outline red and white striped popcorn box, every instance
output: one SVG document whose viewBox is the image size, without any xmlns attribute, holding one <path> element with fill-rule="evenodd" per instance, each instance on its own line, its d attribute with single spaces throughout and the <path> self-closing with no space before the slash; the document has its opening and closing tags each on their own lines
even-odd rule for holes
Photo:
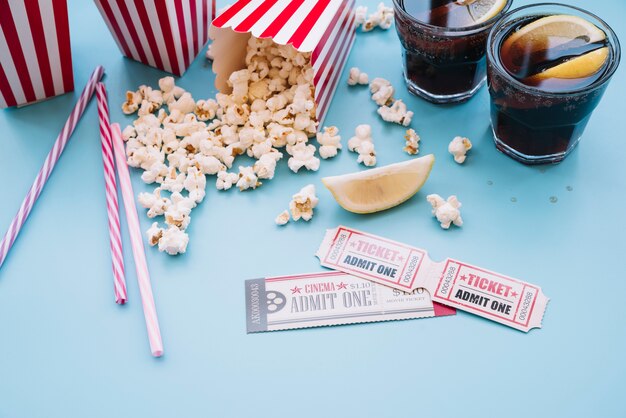
<svg viewBox="0 0 626 418">
<path fill-rule="evenodd" d="M 4 108 L 29 104 L 72 91 L 74 87 L 67 6 L 66 0 L 0 0 L 0 108 Z"/>
<path fill-rule="evenodd" d="M 183 74 L 207 42 L 209 24 L 215 16 L 215 0 L 94 0 L 120 50 L 126 57 L 179 76 Z"/>
<path fill-rule="evenodd" d="M 315 99 L 317 105 L 316 116 L 321 126 L 328 109 L 355 38 L 355 25 L 354 0 L 240 0 L 224 11 L 212 22 L 211 36 L 214 40 L 214 55 L 213 70 L 216 74 L 216 87 L 221 91 L 227 91 L 226 79 L 234 71 L 245 68 L 246 45 L 250 35 L 260 38 L 270 38 L 276 43 L 282 45 L 291 44 L 298 52 L 311 52 L 311 65 L 314 71 Z"/>
</svg>

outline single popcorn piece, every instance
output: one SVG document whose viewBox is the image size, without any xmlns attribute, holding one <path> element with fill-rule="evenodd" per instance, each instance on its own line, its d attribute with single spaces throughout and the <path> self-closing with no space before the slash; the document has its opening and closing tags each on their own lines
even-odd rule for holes
<svg viewBox="0 0 626 418">
<path fill-rule="evenodd" d="M 432 213 L 440 223 L 443 229 L 449 229 L 450 225 L 453 224 L 459 227 L 463 226 L 463 220 L 462 220 L 459 208 L 462 206 L 455 195 L 450 196 L 446 201 L 440 196 L 436 194 L 429 194 L 426 199 L 432 205 Z"/>
<path fill-rule="evenodd" d="M 234 173 L 230 173 L 224 170 L 217 173 L 216 188 L 219 190 L 227 190 L 231 188 L 235 184 L 236 184 L 239 179 L 238 174 Z"/>
<path fill-rule="evenodd" d="M 206 100 L 197 100 L 196 105 L 194 112 L 197 117 L 198 121 L 207 121 L 215 118 L 217 112 L 219 107 L 216 101 L 212 99 Z"/>
<path fill-rule="evenodd" d="M 394 20 L 394 11 L 392 7 L 388 7 L 383 4 L 385 3 L 379 3 L 377 11 L 381 16 L 380 21 L 378 25 L 382 30 L 388 30 L 391 26 Z"/>
<path fill-rule="evenodd" d="M 366 166 L 372 166 L 376 165 L 376 154 L 375 149 L 371 135 L 371 125 L 363 124 L 357 126 L 355 130 L 355 136 L 348 141 L 348 149 L 359 154 L 356 162 L 362 163 Z"/>
<path fill-rule="evenodd" d="M 348 149 L 351 151 L 356 151 L 359 146 L 360 146 L 362 142 L 367 141 L 372 142 L 371 131 L 371 126 L 366 124 L 360 124 L 355 129 L 355 136 L 349 139 L 348 144 Z"/>
<path fill-rule="evenodd" d="M 393 96 L 395 92 L 394 88 L 388 80 L 381 78 L 376 78 L 371 81 L 369 85 L 372 95 L 371 97 L 374 102 L 380 106 L 384 106 L 393 103 Z"/>
<path fill-rule="evenodd" d="M 385 6 L 384 3 L 379 3 L 379 4 L 375 13 L 369 15 L 362 25 L 362 31 L 367 32 L 372 30 L 377 27 L 385 30 L 389 29 L 393 21 L 393 14 L 394 16 L 393 8 Z"/>
<path fill-rule="evenodd" d="M 196 202 L 191 198 L 182 196 L 179 192 L 174 192 L 171 196 L 171 203 L 168 205 L 164 214 L 166 224 L 172 226 L 185 230 L 188 226 L 191 220 L 190 214 L 192 209 L 196 206 Z"/>
<path fill-rule="evenodd" d="M 154 246 L 158 244 L 159 241 L 162 237 L 165 230 L 162 228 L 158 226 L 158 222 L 154 222 L 151 226 L 146 232 L 147 238 L 148 236 L 148 241 L 150 246 Z"/>
<path fill-rule="evenodd" d="M 189 167 L 187 171 L 187 175 L 184 181 L 184 188 L 189 192 L 188 197 L 197 203 L 202 202 L 206 194 L 206 178 L 203 172 L 202 172 L 196 167 Z"/>
<path fill-rule="evenodd" d="M 275 218 L 275 223 L 280 226 L 284 226 L 285 225 L 289 222 L 290 218 L 290 216 L 289 211 L 286 210 L 282 212 Z"/>
<path fill-rule="evenodd" d="M 322 132 L 317 133 L 317 141 L 320 146 L 319 151 L 320 157 L 324 159 L 331 158 L 337 155 L 338 151 L 342 146 L 340 142 L 341 138 L 338 133 L 339 133 L 338 127 L 333 126 L 329 127 L 324 127 Z"/>
<path fill-rule="evenodd" d="M 122 105 L 122 110 L 124 114 L 132 114 L 138 111 L 139 107 L 142 102 L 142 95 L 138 92 L 126 91 L 126 101 Z"/>
<path fill-rule="evenodd" d="M 168 175 L 169 171 L 167 165 L 160 161 L 157 161 L 147 170 L 142 173 L 141 178 L 145 183 L 150 184 L 157 182 L 158 183 L 162 183 L 165 177 Z"/>
<path fill-rule="evenodd" d="M 404 137 L 406 141 L 404 151 L 411 155 L 415 155 L 419 153 L 419 145 L 420 137 L 414 129 L 408 129 L 406 132 Z"/>
<path fill-rule="evenodd" d="M 357 6 L 355 10 L 355 24 L 357 28 L 365 23 L 365 22 L 367 18 L 367 14 L 368 8 L 365 6 Z"/>
<path fill-rule="evenodd" d="M 209 175 L 215 175 L 221 171 L 225 170 L 225 166 L 219 159 L 212 155 L 206 155 L 199 153 L 201 154 L 196 154 L 194 158 L 195 164 L 204 174 Z"/>
<path fill-rule="evenodd" d="M 307 170 L 318 171 L 320 164 L 320 160 L 314 156 L 316 149 L 314 145 L 303 142 L 299 142 L 287 151 L 293 156 L 288 161 L 288 166 L 292 171 L 297 173 L 304 166 Z"/>
<path fill-rule="evenodd" d="M 259 186 L 262 184 L 258 181 L 258 178 L 255 173 L 253 167 L 249 167 L 239 166 L 239 178 L 236 184 L 237 187 L 242 191 L 250 189 L 255 189 Z"/>
<path fill-rule="evenodd" d="M 138 195 L 138 202 L 140 205 L 148 210 L 147 214 L 148 218 L 153 218 L 164 214 L 167 208 L 171 203 L 170 199 L 160 196 L 161 188 L 159 187 L 154 190 L 153 194 L 144 192 Z"/>
<path fill-rule="evenodd" d="M 357 149 L 359 154 L 357 160 L 358 163 L 362 163 L 366 166 L 370 167 L 376 165 L 376 155 L 375 148 L 373 143 L 368 141 L 364 141 Z"/>
<path fill-rule="evenodd" d="M 193 113 L 196 107 L 196 102 L 193 98 L 189 92 L 185 92 L 176 100 L 168 103 L 168 107 L 171 113 L 172 111 L 177 110 L 182 114 Z"/>
<path fill-rule="evenodd" d="M 169 191 L 173 193 L 180 193 L 184 188 L 184 183 L 186 175 L 183 173 L 177 173 L 176 168 L 171 168 L 170 173 L 163 181 L 161 184 L 162 191 L 163 190 Z"/>
<path fill-rule="evenodd" d="M 468 138 L 457 136 L 450 143 L 448 147 L 449 153 L 453 155 L 455 160 L 458 164 L 462 164 L 466 159 L 466 154 L 472 147 L 472 143 Z"/>
<path fill-rule="evenodd" d="M 257 161 L 253 167 L 254 171 L 259 179 L 272 179 L 274 176 L 277 163 L 284 155 L 280 152 L 275 150 L 271 150 L 273 151 L 263 154 Z"/>
<path fill-rule="evenodd" d="M 168 105 L 179 98 L 185 93 L 184 89 L 175 85 L 175 81 L 174 77 L 168 76 L 162 78 L 158 81 L 159 87 L 162 93 L 162 97 L 164 102 Z"/>
<path fill-rule="evenodd" d="M 294 194 L 289 205 L 289 210 L 294 221 L 298 221 L 300 219 L 307 221 L 311 220 L 313 216 L 313 210 L 317 205 L 319 201 L 316 195 L 315 185 L 309 184 L 301 189 L 298 193 Z"/>
<path fill-rule="evenodd" d="M 359 68 L 355 67 L 352 67 L 349 71 L 348 84 L 352 86 L 359 84 L 360 85 L 366 85 L 369 83 L 369 79 L 367 74 L 363 72 L 361 72 Z"/>
<path fill-rule="evenodd" d="M 392 106 L 381 106 L 377 111 L 384 121 L 396 123 L 404 126 L 408 126 L 412 119 L 414 113 L 412 111 L 408 111 L 406 105 L 403 101 L 399 99 L 393 102 Z"/>
<path fill-rule="evenodd" d="M 170 255 L 175 255 L 185 253 L 186 251 L 189 240 L 189 237 L 187 233 L 174 226 L 170 226 L 162 235 L 158 242 L 158 247 L 160 252 L 165 252 Z"/>
</svg>

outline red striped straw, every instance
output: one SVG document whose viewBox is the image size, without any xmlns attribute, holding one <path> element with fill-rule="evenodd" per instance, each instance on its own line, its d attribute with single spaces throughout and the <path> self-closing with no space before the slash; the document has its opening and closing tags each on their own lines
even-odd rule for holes
<svg viewBox="0 0 626 418">
<path fill-rule="evenodd" d="M 94 92 L 96 84 L 103 76 L 104 70 L 103 66 L 98 66 L 92 74 L 89 80 L 64 126 L 46 159 L 31 188 L 27 194 L 18 211 L 11 223 L 8 230 L 0 243 L 0 268 L 4 262 L 22 227 L 30 213 L 66 145 L 74 130 Z"/>
<path fill-rule="evenodd" d="M 125 209 L 129 232 L 136 269 L 137 278 L 141 297 L 151 351 L 153 356 L 158 357 L 163 356 L 163 347 L 153 295 L 140 226 L 134 199 L 134 195 L 127 165 L 121 131 L 119 124 L 115 123 L 110 126 L 114 152 L 122 196 Z"/>
<path fill-rule="evenodd" d="M 109 111 L 107 101 L 107 96 L 105 85 L 100 81 L 96 86 L 96 95 L 98 107 L 99 122 L 102 152 L 104 171 L 106 202 L 107 210 L 114 283 L 115 302 L 118 304 L 124 304 L 127 300 L 127 295 L 122 248 L 116 178 L 109 118 Z"/>
</svg>

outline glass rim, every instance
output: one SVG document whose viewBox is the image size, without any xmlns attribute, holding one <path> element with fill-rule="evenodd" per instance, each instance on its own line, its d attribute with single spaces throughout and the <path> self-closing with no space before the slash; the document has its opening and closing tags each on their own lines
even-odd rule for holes
<svg viewBox="0 0 626 418">
<path fill-rule="evenodd" d="M 423 22 L 417 19 L 409 13 L 401 6 L 400 2 L 405 0 L 392 0 L 394 6 L 395 12 L 399 12 L 411 21 L 427 28 L 447 32 L 451 32 L 459 35 L 478 31 L 494 24 L 507 12 L 514 0 L 506 0 L 506 3 L 500 11 L 493 17 L 483 22 L 474 25 L 461 27 L 452 27 L 438 26 Z"/>
<path fill-rule="evenodd" d="M 537 3 L 519 7 L 506 13 L 494 25 L 487 39 L 487 59 L 495 69 L 499 73 L 503 76 L 517 88 L 533 93 L 539 93 L 545 96 L 556 97 L 560 97 L 588 92 L 596 89 L 607 83 L 616 71 L 619 65 L 621 57 L 621 46 L 618 38 L 612 27 L 602 19 L 590 11 L 574 6 L 566 4 L 553 2 L 547 2 L 543 3 Z M 558 7 L 573 10 L 590 17 L 596 20 L 602 27 L 600 27 L 607 35 L 613 55 L 608 63 L 609 67 L 601 77 L 589 85 L 575 89 L 570 90 L 553 92 L 544 90 L 540 88 L 526 85 L 512 76 L 503 66 L 498 54 L 494 52 L 495 44 L 495 38 L 502 26 L 507 23 L 507 19 L 513 15 L 525 10 L 541 7 Z M 591 23 L 597 26 L 595 21 Z"/>
</svg>

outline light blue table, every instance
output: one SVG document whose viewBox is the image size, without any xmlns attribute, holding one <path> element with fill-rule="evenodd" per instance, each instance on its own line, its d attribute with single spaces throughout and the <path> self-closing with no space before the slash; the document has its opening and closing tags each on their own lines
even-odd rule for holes
<svg viewBox="0 0 626 418">
<path fill-rule="evenodd" d="M 622 64 L 577 149 L 562 165 L 528 168 L 497 152 L 492 143 L 488 117 L 488 95 L 485 88 L 467 104 L 439 108 L 407 94 L 400 76 L 400 47 L 394 31 L 359 34 L 348 64 L 391 80 L 415 114 L 413 125 L 422 137 L 420 154 L 435 153 L 438 159 L 428 182 L 416 197 L 398 208 L 364 217 L 343 212 L 320 182 L 320 177 L 358 170 L 355 155 L 344 150 L 335 160 L 324 161 L 319 172 L 293 175 L 282 161 L 277 177 L 252 193 L 220 192 L 209 186 L 207 200 L 193 212 L 188 253 L 174 259 L 151 248 L 147 251 L 166 353 L 160 360 L 150 357 L 128 236 L 124 237 L 130 303 L 120 308 L 113 301 L 101 158 L 95 102 L 90 105 L 0 274 L 0 418 L 73 417 L 462 417 L 624 417 L 626 380 L 626 283 L 624 218 L 626 178 L 623 108 L 626 85 L 626 66 Z M 536 283 L 551 298 L 542 329 L 525 334 L 466 313 L 453 317 L 245 335 L 244 279 L 321 270 L 313 255 L 325 230 L 341 223 L 427 249 L 435 260 L 450 256 Z M 3 186 L 0 208 L 0 230 L 5 231 L 77 97 L 76 93 L 25 108 L 0 112 L 0 178 Z M 122 58 L 92 2 L 72 0 L 70 7 L 75 78 L 80 90 L 95 64 L 105 65 L 113 119 L 125 125 L 131 121 L 119 109 L 125 91 L 144 83 L 155 85 L 163 73 Z M 380 122 L 364 88 L 347 88 L 344 75 L 326 122 L 339 126 L 345 141 L 358 123 L 371 123 L 381 165 L 411 158 L 403 152 L 402 128 Z M 298 189 L 311 181 L 317 184 L 321 201 L 313 220 L 277 228 L 272 221 Z M 424 197 L 429 193 L 457 194 L 463 205 L 464 228 L 441 231 Z M 617 0 L 571 1 L 607 19 L 622 40 L 626 40 L 626 3 Z M 200 56 L 179 83 L 198 98 L 214 96 L 212 69 Z M 456 134 L 470 137 L 475 145 L 465 166 L 455 165 L 445 147 Z M 146 189 L 135 170 L 131 175 L 137 192 Z M 142 229 L 149 227 L 149 219 L 141 215 Z"/>
</svg>

